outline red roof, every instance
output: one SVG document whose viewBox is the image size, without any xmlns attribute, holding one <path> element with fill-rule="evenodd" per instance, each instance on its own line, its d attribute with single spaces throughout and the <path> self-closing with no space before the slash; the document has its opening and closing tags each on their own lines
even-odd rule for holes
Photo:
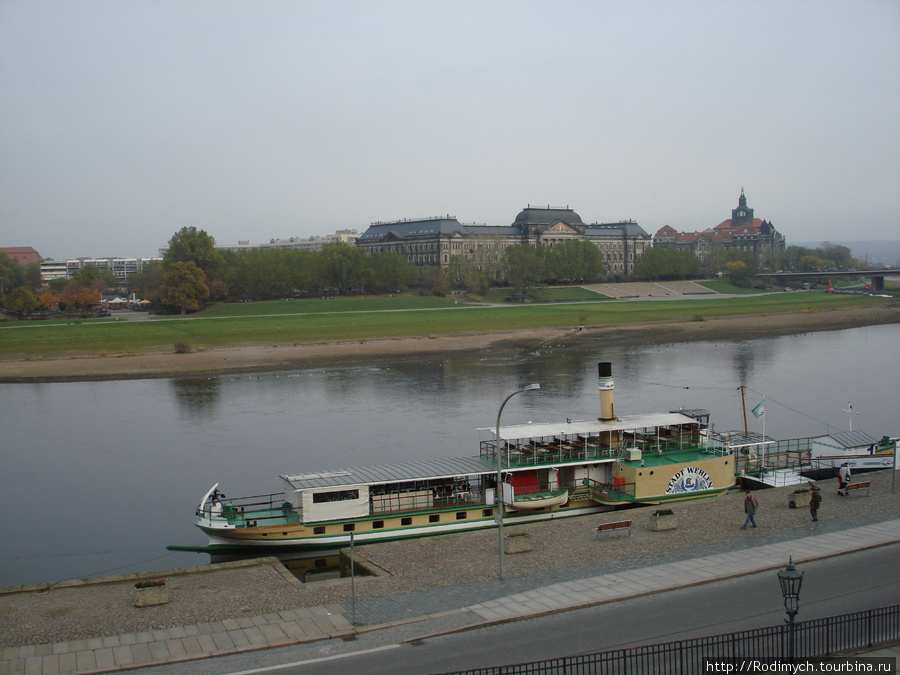
<svg viewBox="0 0 900 675">
<path fill-rule="evenodd" d="M 0 252 L 4 253 L 9 257 L 17 260 L 20 264 L 25 265 L 33 262 L 38 263 L 44 258 L 32 247 L 0 247 Z"/>
</svg>

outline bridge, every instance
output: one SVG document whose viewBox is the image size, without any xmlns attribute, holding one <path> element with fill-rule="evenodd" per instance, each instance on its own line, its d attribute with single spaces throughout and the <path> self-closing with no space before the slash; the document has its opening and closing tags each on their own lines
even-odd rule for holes
<svg viewBox="0 0 900 675">
<path fill-rule="evenodd" d="M 898 270 L 867 270 L 863 271 L 851 270 L 834 271 L 798 272 L 781 271 L 760 273 L 755 276 L 760 277 L 774 278 L 780 283 L 791 280 L 805 281 L 813 279 L 830 278 L 850 278 L 871 279 L 871 287 L 873 291 L 884 291 L 884 276 L 895 276 L 899 274 Z"/>
</svg>

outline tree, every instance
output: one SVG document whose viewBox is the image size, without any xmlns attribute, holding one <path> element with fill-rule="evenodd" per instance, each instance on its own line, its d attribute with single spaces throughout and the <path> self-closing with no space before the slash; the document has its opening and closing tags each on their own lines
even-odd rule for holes
<svg viewBox="0 0 900 675">
<path fill-rule="evenodd" d="M 343 242 L 324 244 L 318 255 L 320 281 L 329 288 L 337 288 L 340 293 L 345 293 L 350 290 L 362 288 L 363 284 L 367 253 L 362 249 Z"/>
<path fill-rule="evenodd" d="M 3 297 L 3 304 L 5 308 L 23 316 L 29 316 L 39 305 L 38 301 L 33 291 L 26 286 L 20 286 Z"/>
<path fill-rule="evenodd" d="M 37 293 L 43 287 L 43 283 L 40 268 L 40 263 L 35 262 L 24 265 L 23 270 L 23 283 Z"/>
<path fill-rule="evenodd" d="M 848 247 L 834 244 L 827 242 L 823 242 L 819 247 L 823 257 L 832 264 L 830 266 L 840 269 L 845 269 L 860 267 L 859 261 L 852 256 L 851 251 Z"/>
<path fill-rule="evenodd" d="M 601 277 L 603 269 L 600 251 L 592 242 L 568 240 L 554 246 L 545 252 L 546 261 L 545 276 L 549 281 L 583 279 L 597 279 Z"/>
<path fill-rule="evenodd" d="M 101 292 L 95 285 L 89 284 L 84 284 L 70 280 L 60 294 L 59 301 L 61 308 L 72 307 L 81 310 L 87 309 L 94 305 L 100 304 Z"/>
<path fill-rule="evenodd" d="M 526 244 L 509 246 L 504 250 L 502 261 L 505 277 L 517 293 L 526 294 L 528 290 L 544 278 L 544 249 Z"/>
<path fill-rule="evenodd" d="M 23 271 L 22 266 L 16 258 L 10 258 L 5 252 L 0 252 L 0 295 L 7 293 L 23 284 Z"/>
<path fill-rule="evenodd" d="M 65 287 L 69 282 L 69 280 L 63 277 L 57 277 L 59 278 L 52 279 L 48 281 L 47 286 L 58 294 L 62 292 Z"/>
<path fill-rule="evenodd" d="M 164 273 L 163 265 L 161 261 L 154 260 L 143 266 L 142 270 L 133 274 L 128 279 L 127 290 L 132 293 L 140 299 L 154 303 L 158 300 L 159 290 L 162 285 Z"/>
<path fill-rule="evenodd" d="M 205 273 L 210 276 L 216 273 L 222 262 L 222 255 L 215 247 L 215 240 L 206 231 L 191 227 L 184 227 L 173 235 L 168 244 L 169 247 L 162 262 L 167 270 L 175 263 L 193 263 Z"/>
<path fill-rule="evenodd" d="M 700 259 L 692 253 L 680 251 L 665 247 L 654 247 L 644 251 L 644 252 L 634 266 L 634 273 L 637 277 L 649 280 L 682 279 L 701 277 L 702 267 Z"/>
<path fill-rule="evenodd" d="M 57 306 L 59 302 L 59 292 L 48 285 L 37 297 L 39 306 L 48 310 L 55 306 Z"/>
<path fill-rule="evenodd" d="M 725 275 L 729 282 L 735 286 L 749 288 L 752 284 L 752 272 L 747 264 L 742 261 L 738 260 L 726 263 L 725 270 Z"/>
<path fill-rule="evenodd" d="M 444 297 L 449 293 L 453 285 L 452 281 L 442 269 L 438 267 L 426 266 L 418 270 L 419 274 L 419 278 L 418 282 L 420 289 L 420 295 L 430 295 Z"/>
<path fill-rule="evenodd" d="M 91 286 L 101 292 L 106 291 L 117 286 L 117 282 L 112 272 L 108 270 L 102 271 L 96 266 L 92 264 L 86 264 L 76 270 L 70 281 L 85 286 Z"/>
<path fill-rule="evenodd" d="M 458 284 L 468 292 L 477 295 L 486 295 L 492 281 L 496 280 L 499 266 L 493 256 L 484 249 L 476 249 L 472 257 L 462 256 L 452 256 L 449 262 L 447 273 L 452 282 Z"/>
<path fill-rule="evenodd" d="M 174 262 L 169 267 L 163 278 L 163 282 L 159 292 L 159 299 L 162 304 L 178 308 L 183 315 L 187 310 L 196 311 L 202 308 L 204 301 L 210 294 L 210 290 L 206 284 L 203 271 L 193 262 Z"/>
<path fill-rule="evenodd" d="M 405 289 L 416 275 L 415 267 L 407 261 L 397 251 L 387 251 L 373 255 L 368 258 L 366 281 L 367 290 L 377 293 L 388 292 Z"/>
</svg>

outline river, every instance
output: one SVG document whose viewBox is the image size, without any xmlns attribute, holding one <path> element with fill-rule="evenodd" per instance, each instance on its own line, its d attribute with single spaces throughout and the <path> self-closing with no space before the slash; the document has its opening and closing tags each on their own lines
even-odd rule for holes
<svg viewBox="0 0 900 675">
<path fill-rule="evenodd" d="M 604 347 L 601 340 L 581 346 L 555 346 L 494 356 L 380 360 L 369 366 L 333 367 L 201 378 L 1 385 L 0 532 L 0 587 L 208 563 L 205 554 L 166 551 L 167 544 L 203 545 L 206 537 L 193 526 L 193 507 L 216 481 L 227 495 L 267 494 L 281 489 L 277 475 L 448 456 L 471 456 L 496 420 L 497 409 L 506 395 L 533 381 L 542 389 L 513 398 L 503 412 L 503 424 L 597 417 L 596 361 L 611 361 L 615 380 L 615 410 L 621 415 L 663 411 L 680 407 L 710 409 L 717 431 L 743 428 L 740 385 L 745 385 L 749 428 L 777 438 L 795 438 L 851 428 L 875 435 L 900 435 L 900 324 L 734 342 L 704 342 L 633 347 Z M 767 415 L 757 420 L 748 411 L 766 396 Z"/>
</svg>

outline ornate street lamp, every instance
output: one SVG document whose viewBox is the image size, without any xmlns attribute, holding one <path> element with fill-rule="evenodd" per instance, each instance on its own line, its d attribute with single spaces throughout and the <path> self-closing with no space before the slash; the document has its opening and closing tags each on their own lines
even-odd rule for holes
<svg viewBox="0 0 900 675">
<path fill-rule="evenodd" d="M 498 524 L 499 548 L 499 579 L 504 580 L 504 550 L 503 517 L 504 505 L 502 491 L 502 461 L 500 445 L 501 441 L 500 434 L 500 420 L 503 409 L 508 401 L 515 395 L 529 391 L 540 389 L 540 384 L 534 383 L 512 393 L 504 399 L 499 409 L 497 417 L 496 430 L 495 456 L 496 464 L 496 480 L 495 499 L 496 509 L 495 518 Z"/>
<path fill-rule="evenodd" d="M 788 615 L 786 622 L 789 626 L 789 659 L 793 663 L 795 651 L 795 617 L 799 609 L 799 595 L 804 573 L 796 568 L 789 556 L 789 562 L 785 569 L 777 573 L 784 601 L 784 606 Z"/>
</svg>

